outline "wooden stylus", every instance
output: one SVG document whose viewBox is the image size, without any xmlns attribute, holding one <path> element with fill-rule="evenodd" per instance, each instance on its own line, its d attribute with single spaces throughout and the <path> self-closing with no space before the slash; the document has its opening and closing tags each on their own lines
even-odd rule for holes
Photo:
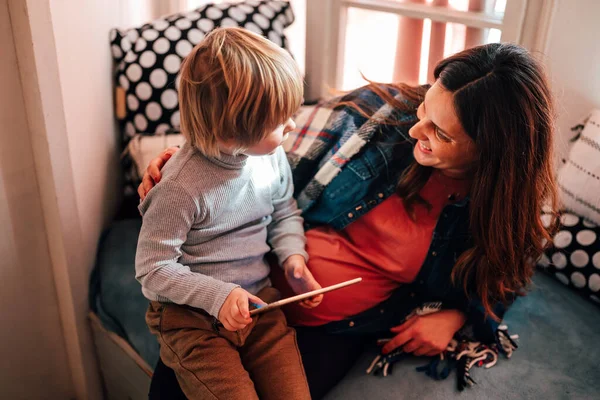
<svg viewBox="0 0 600 400">
<path fill-rule="evenodd" d="M 250 315 L 253 316 L 282 306 L 290 303 L 297 302 L 302 300 L 345 287 L 356 284 L 362 281 L 362 278 L 356 278 L 351 280 L 350 280 L 323 288 L 305 293 L 280 300 L 269 304 L 260 308 L 255 309 L 250 311 Z"/>
</svg>

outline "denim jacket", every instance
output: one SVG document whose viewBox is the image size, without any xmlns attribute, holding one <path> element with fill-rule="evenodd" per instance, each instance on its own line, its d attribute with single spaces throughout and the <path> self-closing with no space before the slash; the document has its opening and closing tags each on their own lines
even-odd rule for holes
<svg viewBox="0 0 600 400">
<path fill-rule="evenodd" d="M 409 122 L 402 126 L 377 124 L 366 130 L 367 119 L 349 107 L 335 107 L 340 98 L 318 106 L 332 112 L 319 121 L 316 116 L 324 111 L 307 110 L 299 122 L 291 145 L 286 148 L 293 170 L 296 190 L 307 230 L 323 224 L 341 230 L 371 210 L 395 192 L 396 185 L 402 173 L 413 161 L 413 142 L 409 140 L 408 130 L 416 120 L 413 113 L 398 114 L 397 110 L 389 109 L 383 115 Z M 338 333 L 374 334 L 386 332 L 403 321 L 415 308 L 439 302 L 442 308 L 459 309 L 467 314 L 467 323 L 476 339 L 486 343 L 494 342 L 498 322 L 485 317 L 481 303 L 473 293 L 467 295 L 461 283 L 452 284 L 451 274 L 458 257 L 473 244 L 469 230 L 469 198 L 443 208 L 433 234 L 427 256 L 414 282 L 402 286 L 385 302 L 352 318 L 327 324 L 326 330 Z M 369 104 L 381 111 L 385 106 L 382 100 L 370 90 L 362 87 L 341 100 L 358 101 Z M 506 308 L 499 304 L 495 307 L 496 315 L 502 318 Z M 301 146 L 304 140 L 310 141 L 309 145 Z M 351 142 L 356 135 L 361 139 Z M 360 143 L 353 147 L 351 143 Z"/>
</svg>

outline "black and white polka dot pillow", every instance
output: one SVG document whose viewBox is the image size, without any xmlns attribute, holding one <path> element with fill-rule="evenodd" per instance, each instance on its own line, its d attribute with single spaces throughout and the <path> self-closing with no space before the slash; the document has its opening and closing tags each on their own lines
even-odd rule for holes
<svg viewBox="0 0 600 400">
<path fill-rule="evenodd" d="M 547 250 L 537 262 L 538 267 L 555 277 L 564 284 L 576 290 L 581 294 L 600 305 L 600 227 L 578 216 L 568 212 L 562 212 L 560 220 L 560 227 L 553 239 L 553 246 Z M 542 214 L 542 221 L 547 225 L 550 220 L 550 215 Z"/>
<path fill-rule="evenodd" d="M 125 30 L 113 29 L 110 34 L 112 53 L 117 66 L 116 85 L 124 90 L 126 102 L 126 112 L 122 121 L 123 129 L 123 141 L 125 145 L 135 134 L 151 135 L 178 132 L 180 122 L 176 79 L 183 58 L 215 27 L 241 26 L 262 35 L 279 45 L 287 49 L 288 45 L 284 30 L 295 20 L 290 4 L 286 1 L 264 0 L 247 0 L 240 3 L 231 3 L 209 4 L 192 11 L 167 16 L 137 28 Z"/>
</svg>

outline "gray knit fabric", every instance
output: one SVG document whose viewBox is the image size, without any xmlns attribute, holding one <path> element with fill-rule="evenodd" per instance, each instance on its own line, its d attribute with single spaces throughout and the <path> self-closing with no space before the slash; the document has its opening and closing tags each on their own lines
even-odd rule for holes
<svg viewBox="0 0 600 400">
<path fill-rule="evenodd" d="M 209 158 L 185 144 L 164 167 L 162 180 L 151 190 L 139 207 L 143 220 L 136 255 L 136 277 L 141 284 L 144 295 L 151 300 L 184 304 L 203 309 L 216 317 L 225 299 L 234 288 L 241 287 L 254 294 L 269 284 L 269 267 L 264 255 L 273 249 L 281 264 L 290 255 L 301 254 L 307 259 L 302 219 L 294 199 L 291 171 L 284 152 L 280 146 L 273 155 L 254 157 L 222 155 L 219 159 Z"/>
</svg>

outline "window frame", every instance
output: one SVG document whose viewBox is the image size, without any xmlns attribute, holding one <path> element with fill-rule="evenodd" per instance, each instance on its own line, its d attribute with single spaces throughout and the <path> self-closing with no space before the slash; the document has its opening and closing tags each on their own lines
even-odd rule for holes
<svg viewBox="0 0 600 400">
<path fill-rule="evenodd" d="M 350 7 L 391 13 L 401 16 L 420 19 L 428 18 L 435 22 L 457 23 L 476 28 L 492 28 L 502 30 L 501 41 L 517 43 L 534 52 L 545 52 L 549 28 L 556 5 L 556 0 L 507 0 L 506 8 L 503 17 L 467 11 L 461 11 L 419 3 L 401 2 L 394 2 L 386 0 L 307 0 L 306 59 L 306 85 L 305 96 L 308 102 L 328 97 L 333 89 L 342 88 L 343 66 L 347 11 Z"/>
</svg>

